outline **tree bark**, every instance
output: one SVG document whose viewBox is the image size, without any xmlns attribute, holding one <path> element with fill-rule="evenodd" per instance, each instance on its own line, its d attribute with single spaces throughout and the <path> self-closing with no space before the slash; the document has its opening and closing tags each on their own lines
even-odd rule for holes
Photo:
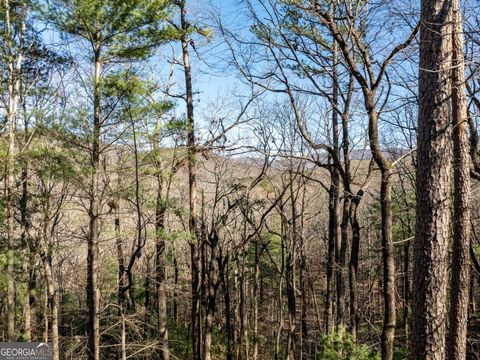
<svg viewBox="0 0 480 360">
<path fill-rule="evenodd" d="M 465 69 L 464 56 L 463 26 L 459 0 L 452 0 L 453 29 L 452 50 L 452 107 L 454 174 L 452 260 L 451 274 L 449 326 L 447 340 L 447 360 L 466 359 L 466 354 L 468 312 L 469 290 L 469 253 L 471 229 L 470 218 L 470 164 L 468 130 Z"/>
<path fill-rule="evenodd" d="M 447 271 L 446 257 L 447 255 L 449 228 L 449 205 L 451 162 L 451 143 L 450 98 L 451 90 L 450 75 L 452 42 L 451 35 L 451 15 L 450 2 L 442 0 L 423 0 L 421 12 L 420 46 L 419 101 L 417 153 L 416 200 L 416 225 L 414 251 L 412 313 L 411 340 L 411 359 L 439 360 L 445 357 L 446 297 Z"/>
</svg>

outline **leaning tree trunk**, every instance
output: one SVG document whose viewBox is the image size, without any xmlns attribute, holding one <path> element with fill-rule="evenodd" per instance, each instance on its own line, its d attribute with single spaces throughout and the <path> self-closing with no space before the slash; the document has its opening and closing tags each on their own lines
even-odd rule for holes
<svg viewBox="0 0 480 360">
<path fill-rule="evenodd" d="M 416 226 L 414 252 L 411 345 L 411 359 L 439 360 L 444 358 L 445 350 L 447 262 L 446 263 L 449 231 L 449 209 L 451 158 L 450 90 L 452 35 L 450 3 L 442 0 L 423 0 L 421 14 L 420 47 L 419 99 L 418 124 L 416 193 Z"/>
<path fill-rule="evenodd" d="M 380 146 L 378 128 L 379 116 L 375 106 L 375 92 L 367 88 L 364 83 L 362 87 L 365 105 L 369 116 L 368 132 L 372 156 L 375 162 L 380 169 L 381 175 L 380 203 L 381 213 L 381 235 L 382 249 L 383 271 L 383 298 L 384 312 L 383 327 L 381 337 L 381 351 L 383 360 L 393 360 L 393 354 L 396 322 L 395 273 L 395 265 L 394 250 L 392 228 L 392 198 L 391 194 L 392 188 L 392 163 L 383 152 Z"/>
<path fill-rule="evenodd" d="M 378 129 L 378 125 L 379 117 L 375 105 L 374 93 L 363 86 L 365 106 L 369 115 L 369 123 L 368 127 L 370 146 L 374 160 L 380 169 L 381 175 L 380 203 L 381 211 L 381 233 L 382 249 L 383 271 L 383 290 L 384 316 L 382 333 L 381 338 L 382 360 L 393 360 L 393 354 L 396 322 L 395 273 L 395 265 L 394 250 L 392 228 L 392 198 L 391 194 L 392 188 L 392 164 L 382 151 L 380 147 Z"/>
<path fill-rule="evenodd" d="M 470 222 L 470 167 L 467 111 L 464 65 L 463 27 L 459 0 L 454 0 L 452 6 L 454 28 L 453 31 L 452 106 L 454 173 L 453 230 L 451 285 L 450 289 L 451 297 L 449 320 L 449 327 L 447 339 L 447 360 L 466 359 L 467 332 L 469 289 L 469 252 L 471 227 Z"/>
</svg>

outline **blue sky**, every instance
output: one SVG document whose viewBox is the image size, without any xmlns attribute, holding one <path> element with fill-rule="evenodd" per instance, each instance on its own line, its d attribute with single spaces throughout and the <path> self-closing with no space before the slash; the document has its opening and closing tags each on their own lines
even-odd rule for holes
<svg viewBox="0 0 480 360">
<path fill-rule="evenodd" d="M 216 33 L 211 40 L 207 41 L 198 37 L 196 38 L 198 54 L 191 50 L 192 62 L 192 72 L 194 79 L 194 90 L 199 92 L 196 96 L 196 107 L 197 119 L 207 121 L 209 110 L 213 104 L 223 97 L 227 97 L 229 93 L 234 92 L 239 93 L 249 89 L 240 81 L 239 74 L 233 69 L 225 71 L 223 68 L 224 64 L 221 60 L 222 57 L 228 57 L 228 50 L 222 42 L 221 36 Z M 192 19 L 200 18 L 200 21 L 211 25 L 214 21 L 212 17 L 218 15 L 229 28 L 248 31 L 248 26 L 245 7 L 241 0 L 209 0 L 205 1 L 197 0 L 192 0 L 189 5 L 189 11 Z M 183 75 L 178 67 L 177 72 L 179 85 L 182 85 Z M 177 54 L 180 54 L 180 48 L 177 49 Z M 179 107 L 185 105 L 179 102 Z M 179 108 L 180 111 L 184 110 Z"/>
<path fill-rule="evenodd" d="M 221 114 L 230 119 L 236 117 L 239 99 L 236 95 L 249 93 L 249 88 L 242 80 L 237 70 L 231 68 L 226 70 L 221 58 L 228 58 L 229 50 L 222 42 L 221 35 L 217 34 L 208 41 L 199 36 L 195 37 L 195 41 L 198 54 L 191 49 L 193 84 L 195 93 L 195 115 L 199 129 L 205 129 L 213 117 L 215 111 L 219 110 L 218 101 L 229 102 L 230 109 L 229 113 Z M 214 23 L 213 17 L 218 16 L 229 29 L 237 34 L 243 32 L 247 34 L 249 30 L 249 22 L 245 0 L 189 0 L 187 17 L 190 21 L 208 25 Z M 159 50 L 157 55 L 150 60 L 151 67 L 146 67 L 141 63 L 140 67 L 146 76 L 162 82 L 166 81 L 170 66 L 168 61 L 171 57 L 171 48 L 175 50 L 176 56 L 181 63 L 181 52 L 180 43 L 163 45 Z M 175 93 L 180 94 L 184 93 L 184 78 L 182 66 L 176 66 L 175 75 L 175 82 L 177 86 Z M 178 116 L 185 116 L 185 103 L 178 99 L 175 111 Z M 394 35 L 390 31 L 390 36 L 398 36 L 398 28 Z M 53 36 L 52 42 L 59 41 L 57 37 Z"/>
</svg>

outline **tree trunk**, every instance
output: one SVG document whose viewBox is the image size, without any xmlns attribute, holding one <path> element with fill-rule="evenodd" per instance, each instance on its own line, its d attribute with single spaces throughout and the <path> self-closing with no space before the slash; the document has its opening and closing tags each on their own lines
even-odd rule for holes
<svg viewBox="0 0 480 360">
<path fill-rule="evenodd" d="M 336 165 L 331 167 L 330 174 L 329 203 L 328 253 L 327 258 L 326 284 L 325 311 L 325 331 L 332 332 L 335 326 L 334 317 L 334 271 L 336 264 L 336 250 L 338 242 L 338 211 L 339 197 L 340 177 Z M 332 136 L 333 150 L 338 156 L 339 152 L 339 141 L 338 114 L 335 108 L 332 113 Z M 332 84 L 333 92 L 333 103 L 338 106 L 338 96 L 337 69 L 337 46 L 334 42 L 333 53 L 334 62 L 333 67 L 333 75 L 334 79 Z"/>
<path fill-rule="evenodd" d="M 29 268 L 28 274 L 26 296 L 26 302 L 28 302 L 28 312 L 26 312 L 30 318 L 25 320 L 25 332 L 27 335 L 27 328 L 29 328 L 29 342 L 32 339 L 36 325 L 36 304 L 37 300 L 36 293 L 36 274 L 38 263 L 37 257 L 30 251 L 28 270 Z M 26 325 L 28 320 L 28 326 Z"/>
<path fill-rule="evenodd" d="M 445 357 L 445 318 L 447 271 L 446 261 L 449 231 L 449 205 L 451 161 L 450 90 L 450 75 L 452 42 L 451 37 L 451 18 L 450 3 L 442 0 L 422 0 L 420 39 L 419 109 L 418 116 L 417 165 L 416 188 L 416 225 L 414 253 L 411 344 L 411 359 L 439 360 Z"/>
<path fill-rule="evenodd" d="M 410 265 L 410 243 L 409 241 L 404 245 L 403 264 L 403 269 L 404 273 L 403 282 L 404 301 L 403 312 L 403 322 L 405 334 L 405 338 L 409 338 L 410 325 L 409 322 L 410 300 L 410 279 L 409 275 L 410 269 L 409 271 Z"/>
<path fill-rule="evenodd" d="M 217 278 L 217 273 L 215 267 L 217 256 L 217 248 L 219 239 L 215 230 L 211 231 L 209 242 L 210 247 L 208 253 L 205 248 L 206 258 L 206 287 L 205 285 L 206 297 L 205 335 L 204 354 L 204 360 L 211 360 L 212 358 L 211 348 L 212 344 L 212 336 L 214 315 L 216 310 L 216 293 L 218 281 Z M 205 244 L 208 242 L 204 241 L 202 242 Z M 203 205 L 203 198 L 202 203 Z"/>
<path fill-rule="evenodd" d="M 359 190 L 356 195 L 352 199 L 350 207 L 350 211 L 352 234 L 352 240 L 349 267 L 350 307 L 350 330 L 354 341 L 356 341 L 359 320 L 358 305 L 358 298 L 357 279 L 358 269 L 359 253 L 361 234 L 361 229 L 358 217 L 358 207 L 363 195 L 363 190 Z"/>
<path fill-rule="evenodd" d="M 144 301 L 145 315 L 145 322 L 148 323 L 149 316 L 149 312 L 152 310 L 151 307 L 151 271 L 151 257 L 152 256 L 149 255 L 145 256 L 145 263 L 146 271 L 144 285 L 145 297 Z"/>
<path fill-rule="evenodd" d="M 174 276 L 174 281 L 173 302 L 173 321 L 177 323 L 178 317 L 178 312 L 177 289 L 179 281 L 179 274 L 178 261 L 175 254 L 173 256 Z"/>
<path fill-rule="evenodd" d="M 350 195 L 347 189 L 344 193 L 342 216 L 342 221 L 340 227 L 341 231 L 340 242 L 338 249 L 338 257 L 337 262 L 338 266 L 337 279 L 337 327 L 344 327 L 346 315 L 345 313 L 346 307 L 346 279 L 345 281 L 346 271 L 347 248 L 349 243 L 348 236 L 349 219 Z"/>
<path fill-rule="evenodd" d="M 50 215 L 50 202 L 48 197 L 45 204 L 42 233 L 40 248 L 40 257 L 43 264 L 45 284 L 46 284 L 46 291 L 47 307 L 50 311 L 50 339 L 52 343 L 52 350 L 53 360 L 59 360 L 59 340 L 58 317 L 58 294 L 57 287 L 58 285 L 53 277 L 52 266 L 52 259 L 50 253 L 52 250 L 54 242 L 50 238 L 53 231 L 49 231 Z M 48 325 L 45 329 L 46 338 L 48 339 Z"/>
<path fill-rule="evenodd" d="M 281 262 L 279 282 L 278 289 L 278 302 L 279 314 L 278 329 L 276 335 L 276 339 L 275 360 L 280 360 L 280 341 L 282 333 L 284 326 L 284 320 L 283 311 L 284 307 L 283 298 L 283 282 L 286 262 L 285 261 L 286 242 L 287 232 L 287 222 L 285 218 L 283 204 L 281 204 L 279 210 L 280 217 L 281 221 L 281 232 L 280 236 L 281 244 Z"/>
<path fill-rule="evenodd" d="M 305 246 L 304 239 L 305 235 L 304 234 L 305 209 L 306 195 L 306 185 L 304 184 L 302 196 L 301 215 L 301 220 L 300 224 L 301 228 L 299 236 L 299 250 L 299 281 L 301 296 L 301 330 L 300 359 L 307 359 L 309 355 L 308 329 L 307 314 L 308 305 L 307 288 L 308 277 L 307 260 L 304 247 Z"/>
<path fill-rule="evenodd" d="M 49 342 L 48 338 L 49 338 L 48 334 L 49 330 L 49 300 L 48 291 L 45 291 L 44 298 L 43 318 L 44 323 L 43 334 L 43 342 Z"/>
<path fill-rule="evenodd" d="M 334 280 L 335 258 L 335 250 L 338 239 L 338 213 L 339 191 L 339 187 L 340 183 L 339 179 L 338 172 L 335 168 L 332 168 L 331 173 L 331 184 L 329 190 L 329 217 L 328 240 L 328 247 L 326 281 L 325 312 L 324 319 L 325 317 L 325 330 L 328 332 L 332 332 L 335 324 L 334 319 Z"/>
<path fill-rule="evenodd" d="M 393 359 L 393 352 L 395 332 L 396 318 L 395 278 L 395 265 L 394 250 L 392 234 L 392 211 L 391 188 L 391 174 L 390 170 L 383 170 L 381 182 L 381 201 L 382 223 L 382 235 L 383 263 L 384 269 L 383 274 L 384 308 L 384 321 L 382 335 L 382 359 L 387 360 Z"/>
<path fill-rule="evenodd" d="M 233 360 L 234 352 L 233 350 L 235 346 L 234 341 L 234 331 L 233 327 L 234 325 L 232 320 L 231 307 L 230 287 L 229 286 L 230 283 L 228 275 L 228 267 L 229 261 L 228 257 L 223 260 L 222 255 L 220 258 L 223 263 L 222 266 L 219 266 L 219 274 L 222 286 L 224 298 L 225 310 L 225 321 L 226 327 L 227 343 L 226 360 Z"/>
<path fill-rule="evenodd" d="M 259 303 L 258 288 L 260 280 L 260 267 L 259 269 L 260 254 L 258 248 L 258 239 L 255 243 L 255 254 L 254 273 L 252 290 L 253 300 L 252 298 L 253 304 L 253 353 L 252 360 L 258 360 L 259 334 L 258 324 L 259 320 Z"/>
<path fill-rule="evenodd" d="M 21 224 L 22 231 L 21 236 L 21 243 L 22 247 L 26 253 L 23 257 L 22 260 L 24 272 L 24 278 L 26 281 L 26 288 L 24 304 L 24 341 L 31 341 L 32 336 L 31 332 L 32 326 L 31 322 L 33 295 L 32 297 L 33 287 L 32 276 L 35 271 L 34 261 L 35 255 L 33 240 L 28 238 L 28 233 L 31 226 L 31 219 L 28 206 L 29 200 L 28 178 L 29 172 L 29 164 L 28 159 L 25 159 L 22 165 L 21 177 L 22 191 L 20 202 Z M 26 145 L 29 140 L 28 117 L 26 109 L 25 100 L 21 100 L 24 116 L 24 142 Z"/>
<path fill-rule="evenodd" d="M 161 355 L 161 359 L 166 360 L 170 358 L 168 339 L 167 314 L 167 294 L 165 280 L 166 282 L 166 268 L 165 245 L 165 220 L 166 204 L 162 197 L 162 180 L 159 174 L 157 181 L 156 219 L 155 225 L 156 229 L 156 280 L 157 302 L 158 330 L 160 339 Z"/>
<path fill-rule="evenodd" d="M 188 142 L 187 147 L 189 182 L 189 208 L 190 212 L 189 221 L 189 230 L 192 237 L 190 244 L 191 260 L 191 327 L 193 351 L 193 360 L 201 360 L 201 342 L 200 319 L 200 299 L 199 294 L 200 290 L 199 249 L 198 242 L 200 239 L 197 226 L 197 208 L 196 201 L 197 197 L 196 174 L 196 155 L 193 93 L 189 49 L 188 50 L 189 43 L 188 34 L 189 26 L 186 17 L 185 0 L 180 1 L 180 15 L 182 34 L 181 40 L 185 81 L 187 110 L 188 132 Z"/>
<path fill-rule="evenodd" d="M 115 219 L 114 219 L 116 247 L 118 268 L 118 290 L 117 288 L 119 305 L 122 309 L 125 304 L 125 293 L 123 290 L 126 286 L 126 274 L 125 259 L 123 247 L 123 242 L 121 233 L 120 210 L 120 200 L 118 197 L 114 205 L 114 213 Z"/>
<path fill-rule="evenodd" d="M 52 354 L 53 360 L 59 360 L 59 343 L 58 320 L 58 296 L 52 272 L 50 260 L 46 254 L 43 254 L 42 259 L 43 264 L 44 268 L 45 279 L 47 287 L 48 300 L 50 311 L 50 327 L 52 347 Z"/>
<path fill-rule="evenodd" d="M 297 230 L 296 196 L 293 187 L 293 174 L 291 169 L 289 173 L 290 177 L 290 194 L 291 216 L 291 222 L 285 221 L 285 222 L 290 224 L 289 229 L 291 231 L 285 231 L 289 235 L 286 240 L 286 252 L 285 273 L 288 316 L 289 322 L 287 348 L 287 360 L 296 359 L 296 310 L 295 277 L 295 267 Z"/>
<path fill-rule="evenodd" d="M 127 360 L 126 343 L 126 328 L 124 311 L 123 307 L 120 307 L 120 311 L 121 329 L 121 360 Z"/>
<path fill-rule="evenodd" d="M 6 207 L 7 241 L 7 321 L 7 337 L 9 341 L 16 341 L 15 322 L 15 283 L 14 260 L 15 244 L 14 233 L 15 229 L 14 222 L 14 175 L 15 153 L 15 116 L 12 112 L 11 105 L 12 100 L 9 99 L 9 109 L 7 114 L 8 132 L 8 155 L 7 164 L 6 187 L 7 196 L 6 197 Z M 9 89 L 11 88 L 10 81 L 9 83 Z"/>
<path fill-rule="evenodd" d="M 99 235 L 99 192 L 100 146 L 101 112 L 100 105 L 100 78 L 101 74 L 100 47 L 97 43 L 95 51 L 94 94 L 94 117 L 91 160 L 92 175 L 90 191 L 89 218 L 88 250 L 87 261 L 87 300 L 89 313 L 88 332 L 88 356 L 89 360 L 100 360 L 100 355 L 99 346 L 100 340 L 99 317 L 99 304 L 100 296 L 98 286 L 99 262 L 98 258 L 99 256 L 98 239 Z"/>
<path fill-rule="evenodd" d="M 241 335 L 242 343 L 240 343 L 244 345 L 244 355 L 243 359 L 249 360 L 251 355 L 250 350 L 250 342 L 249 321 L 248 310 L 249 288 L 249 282 L 248 284 L 249 277 L 247 274 L 248 264 L 247 266 L 248 256 L 248 243 L 245 243 L 243 250 L 241 268 L 241 280 L 240 285 L 241 287 L 240 292 L 241 300 L 240 298 L 241 307 L 240 311 L 241 331 Z M 246 232 L 244 237 L 246 239 Z"/>
<path fill-rule="evenodd" d="M 391 170 L 392 164 L 382 151 L 380 146 L 378 130 L 378 123 L 379 119 L 375 104 L 375 92 L 368 88 L 362 85 L 365 105 L 369 117 L 368 132 L 371 152 L 375 162 L 380 169 L 381 173 L 380 205 L 381 209 L 381 235 L 382 249 L 383 271 L 383 293 L 384 313 L 383 326 L 381 338 L 382 360 L 393 360 L 393 355 L 396 320 L 395 277 L 395 263 L 392 230 L 392 217 L 391 178 L 392 174 Z"/>
<path fill-rule="evenodd" d="M 7 266 L 7 337 L 8 341 L 15 341 L 17 337 L 15 327 L 15 275 L 14 262 L 16 246 L 15 241 L 14 207 L 15 177 L 16 147 L 15 140 L 17 111 L 20 86 L 20 76 L 23 59 L 23 55 L 21 51 L 15 54 L 16 46 L 14 43 L 14 29 L 18 24 L 12 24 L 10 1 L 4 0 L 5 12 L 5 25 L 8 68 L 8 74 L 7 85 L 8 96 L 6 114 L 6 121 L 8 128 L 8 149 L 6 165 L 6 179 L 5 183 L 6 195 L 6 220 Z M 26 5 L 23 6 L 18 35 L 20 40 L 20 49 L 23 45 L 23 39 L 26 29 L 25 19 L 26 15 Z"/>
<path fill-rule="evenodd" d="M 471 225 L 470 220 L 470 164 L 468 130 L 467 109 L 464 55 L 463 26 L 459 0 L 452 0 L 453 33 L 452 46 L 453 46 L 452 59 L 452 102 L 454 187 L 453 212 L 452 270 L 451 274 L 449 326 L 447 340 L 447 360 L 466 359 L 466 353 L 468 312 L 469 288 L 469 254 Z"/>
<path fill-rule="evenodd" d="M 28 267 L 25 272 L 26 277 L 27 281 L 24 304 L 23 309 L 23 314 L 24 318 L 23 325 L 23 336 L 25 341 L 31 341 L 31 319 L 30 290 L 29 286 L 30 282 L 29 277 L 29 271 Z M 26 268 L 29 264 L 25 264 Z"/>
</svg>

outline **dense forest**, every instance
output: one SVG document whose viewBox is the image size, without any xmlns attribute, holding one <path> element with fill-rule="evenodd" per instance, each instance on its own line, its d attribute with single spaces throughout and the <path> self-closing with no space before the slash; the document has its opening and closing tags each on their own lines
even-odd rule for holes
<svg viewBox="0 0 480 360">
<path fill-rule="evenodd" d="M 480 360 L 480 215 L 479 210 L 480 153 L 478 133 L 480 120 L 480 13 L 477 0 L 90 0 L 0 0 L 1 123 L 0 266 L 0 342 L 47 342 L 54 360 L 146 359 L 237 360 L 283 359 L 368 360 Z"/>
</svg>

